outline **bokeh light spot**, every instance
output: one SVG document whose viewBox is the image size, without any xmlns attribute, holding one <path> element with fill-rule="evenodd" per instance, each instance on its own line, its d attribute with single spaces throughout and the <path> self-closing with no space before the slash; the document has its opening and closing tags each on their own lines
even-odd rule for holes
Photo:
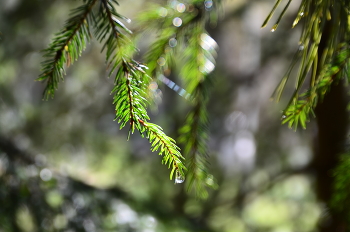
<svg viewBox="0 0 350 232">
<path fill-rule="evenodd" d="M 43 181 L 47 181 L 51 180 L 52 176 L 52 173 L 49 169 L 45 168 L 41 170 L 40 173 L 40 177 Z"/>
<path fill-rule="evenodd" d="M 177 17 L 173 19 L 173 25 L 177 27 L 180 27 L 182 24 L 182 19 L 178 17 Z"/>
<path fill-rule="evenodd" d="M 177 44 L 177 40 L 175 38 L 171 38 L 169 41 L 169 46 L 171 47 L 175 47 Z"/>
<path fill-rule="evenodd" d="M 163 66 L 165 65 L 166 61 L 164 57 L 160 57 L 157 61 L 158 65 Z"/>
<path fill-rule="evenodd" d="M 158 14 L 162 17 L 166 17 L 168 13 L 168 10 L 166 8 L 162 7 L 160 7 L 158 11 Z"/>
<path fill-rule="evenodd" d="M 181 13 L 185 12 L 186 8 L 185 4 L 181 3 L 177 4 L 177 8 L 176 6 L 177 11 Z"/>
</svg>

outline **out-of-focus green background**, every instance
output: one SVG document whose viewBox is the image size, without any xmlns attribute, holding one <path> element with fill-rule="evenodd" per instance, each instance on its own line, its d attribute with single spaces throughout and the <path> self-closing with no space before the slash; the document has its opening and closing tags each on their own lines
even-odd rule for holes
<svg viewBox="0 0 350 232">
<path fill-rule="evenodd" d="M 287 102 L 292 85 L 279 105 L 270 101 L 271 94 L 290 63 L 294 52 L 298 49 L 299 26 L 292 30 L 291 26 L 299 4 L 293 1 L 277 32 L 259 28 L 273 5 L 272 0 L 260 1 L 225 0 L 222 4 L 221 17 L 216 27 L 208 27 L 209 32 L 219 45 L 216 69 L 211 75 L 213 82 L 211 96 L 208 106 L 210 123 L 210 169 L 216 180 L 218 188 L 210 191 L 208 201 L 198 200 L 193 193 L 187 193 L 182 184 L 175 185 L 169 178 L 169 171 L 161 162 L 161 158 L 155 153 L 150 153 L 148 141 L 135 134 L 127 142 L 127 130 L 119 130 L 119 125 L 114 120 L 114 109 L 110 92 L 113 87 L 113 80 L 107 78 L 104 54 L 100 53 L 101 47 L 96 40 L 92 40 L 80 59 L 70 67 L 53 100 L 41 101 L 44 84 L 34 81 L 40 73 L 40 63 L 43 59 L 40 51 L 46 48 L 55 32 L 62 28 L 70 10 L 79 5 L 81 1 L 1 0 L 0 5 L 0 232 L 15 231 L 140 231 L 145 232 L 162 231 L 173 232 L 202 231 L 231 232 L 307 232 L 316 231 L 315 227 L 321 215 L 322 205 L 315 200 L 313 177 L 308 165 L 312 159 L 312 144 L 314 125 L 310 123 L 307 130 L 295 132 L 280 124 L 281 111 Z M 162 126 L 168 135 L 177 138 L 179 126 L 183 125 L 188 106 L 184 99 L 168 88 L 160 84 L 162 100 L 158 108 L 150 111 L 152 121 Z M 137 29 L 135 17 L 146 8 L 151 1 L 133 0 L 121 0 L 117 11 L 132 19 L 131 29 Z M 141 53 L 146 51 L 153 35 L 147 34 L 140 45 Z"/>
</svg>

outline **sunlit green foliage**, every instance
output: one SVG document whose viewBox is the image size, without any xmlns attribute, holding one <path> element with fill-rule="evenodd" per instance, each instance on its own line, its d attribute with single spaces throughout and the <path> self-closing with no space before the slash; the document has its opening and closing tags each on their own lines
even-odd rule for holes
<svg viewBox="0 0 350 232">
<path fill-rule="evenodd" d="M 299 70 L 296 77 L 294 93 L 287 107 L 284 111 L 283 122 L 296 129 L 299 124 L 304 128 L 318 102 L 320 102 L 331 86 L 333 82 L 337 83 L 348 77 L 349 55 L 349 49 L 350 27 L 348 18 L 350 6 L 346 0 L 336 1 L 311 1 L 303 0 L 301 4 L 296 18 L 292 26 L 296 26 L 303 17 L 305 21 L 300 40 L 300 45 L 291 65 L 275 91 L 273 96 L 278 102 L 295 65 L 300 62 Z M 276 8 L 281 1 L 278 0 L 272 11 L 268 16 L 263 25 L 266 26 Z M 289 1 L 271 31 L 275 31 L 285 11 L 289 5 Z M 306 91 L 302 92 L 305 80 L 309 78 L 309 83 Z M 322 51 L 320 48 L 320 43 L 324 44 Z"/>
<path fill-rule="evenodd" d="M 130 133 L 134 132 L 135 128 L 144 136 L 148 138 L 151 144 L 151 151 L 159 150 L 159 155 L 164 155 L 163 159 L 163 163 L 168 165 L 171 170 L 170 178 L 171 180 L 175 172 L 177 178 L 183 179 L 185 167 L 182 162 L 183 158 L 174 140 L 166 135 L 159 126 L 146 121 L 150 119 L 146 110 L 148 103 L 147 97 L 145 93 L 149 84 L 150 78 L 144 71 L 147 67 L 132 59 L 136 50 L 130 37 L 131 32 L 120 20 L 130 21 L 125 17 L 120 15 L 114 7 L 118 2 L 114 0 L 91 0 L 83 2 L 85 3 L 74 10 L 64 29 L 56 35 L 49 47 L 45 52 L 44 56 L 50 58 L 43 62 L 43 72 L 37 80 L 47 81 L 47 85 L 44 95 L 45 99 L 54 96 L 54 93 L 58 86 L 59 80 L 63 78 L 65 66 L 68 66 L 80 56 L 90 38 L 90 27 L 94 28 L 97 39 L 104 44 L 102 50 L 106 49 L 106 58 L 107 64 L 110 68 L 109 77 L 116 71 L 115 86 L 112 91 L 114 94 L 114 102 L 116 109 L 116 119 L 120 124 L 121 129 L 129 122 L 130 124 Z"/>
<path fill-rule="evenodd" d="M 318 220 L 324 216 L 323 207 L 315 198 L 315 171 L 319 170 L 311 160 L 310 141 L 304 136 L 308 133 L 293 133 L 278 126 L 274 118 L 265 117 L 267 110 L 272 115 L 274 105 L 261 104 L 253 108 L 250 103 L 243 106 L 236 103 L 249 95 L 253 97 L 271 84 L 270 80 L 257 81 L 237 75 L 234 67 L 226 67 L 224 60 L 239 63 L 234 54 L 244 52 L 248 37 L 259 43 L 263 51 L 278 49 L 274 55 L 262 54 L 262 65 L 251 69 L 258 77 L 265 69 L 271 77 L 277 55 L 281 65 L 289 58 L 288 48 L 281 48 L 281 44 L 293 42 L 289 32 L 273 38 L 272 43 L 266 43 L 266 34 L 259 35 L 245 34 L 251 19 L 241 16 L 264 9 L 265 1 L 244 1 L 241 7 L 236 7 L 236 1 L 225 1 L 225 21 L 217 28 L 207 28 L 209 21 L 216 18 L 215 9 L 208 8 L 211 1 L 164 1 L 151 12 L 143 8 L 147 1 L 129 1 L 143 6 L 139 7 L 120 1 L 128 15 L 143 13 L 155 17 L 143 24 L 153 32 L 141 37 L 141 53 L 154 58 L 142 60 L 134 55 L 136 45 L 127 26 L 128 19 L 117 14 L 124 11 L 110 1 L 97 1 L 89 15 L 92 19 L 87 27 L 104 47 L 109 74 L 115 85 L 112 94 L 116 110 L 114 117 L 130 132 L 138 131 L 151 142 L 151 151 L 158 151 L 171 176 L 179 183 L 186 174 L 185 187 L 196 189 L 197 196 L 204 198 L 209 195 L 209 201 L 196 201 L 192 195 L 185 195 L 181 186 L 163 182 L 168 176 L 166 168 L 158 168 L 154 163 L 161 157 L 144 155 L 144 144 L 125 143 L 124 132 L 117 132 L 118 126 L 112 119 L 109 93 L 113 86 L 107 87 L 103 75 L 97 76 L 100 64 L 97 60 L 99 49 L 94 45 L 88 52 L 92 55 L 78 63 L 62 85 L 62 96 L 49 103 L 40 103 L 35 89 L 26 88 L 37 74 L 38 62 L 37 49 L 44 45 L 48 30 L 52 30 L 70 5 L 87 4 L 91 1 L 5 1 L 4 7 L 0 7 L 4 46 L 0 46 L 0 206 L 0 230 L 9 231 L 218 231 L 294 231 L 307 232 L 314 231 Z M 152 87 L 165 92 L 162 81 L 182 96 L 160 107 L 160 111 L 172 111 L 158 118 L 167 130 L 174 131 L 181 127 L 179 142 L 183 143 L 182 154 L 187 157 L 186 164 L 190 171 L 183 173 L 179 171 L 183 161 L 179 150 L 173 140 L 164 134 L 160 127 L 149 122 L 147 108 L 152 102 L 148 95 Z M 243 166 L 241 172 L 235 160 L 224 157 L 224 147 L 233 156 L 238 143 L 248 134 L 257 159 L 252 170 Z M 336 63 L 344 73 L 348 51 L 345 45 L 337 47 L 336 56 L 323 70 L 340 75 Z M 213 76 L 209 71 L 215 64 L 215 45 L 208 31 L 221 40 L 220 64 Z M 328 90 L 336 79 L 324 78 L 324 84 L 315 82 L 316 90 L 321 93 Z M 335 204 L 347 204 L 346 184 L 335 190 L 343 193 Z M 212 194 L 205 187 L 216 187 L 213 177 L 208 171 L 210 166 L 221 187 Z M 232 34 L 236 35 L 241 31 L 242 44 L 238 45 Z M 208 121 L 213 121 L 211 140 L 208 139 Z M 230 126 L 229 121 L 238 111 L 241 117 Z M 178 27 L 173 24 L 173 18 L 181 18 L 182 24 Z M 209 167 L 208 157 L 213 152 L 217 154 Z M 308 100 L 310 93 L 299 95 L 299 100 Z M 212 145 L 218 151 L 208 151 L 207 144 Z M 187 118 L 177 114 L 181 112 L 189 111 Z M 18 2 L 17 8 L 8 6 L 12 2 Z M 161 39 L 157 46 L 149 46 L 148 42 L 154 43 Z M 46 172 L 51 173 L 51 179 L 41 175 Z M 238 49 L 229 49 L 230 45 L 242 46 Z M 249 111 L 260 115 L 252 119 Z M 36 46 L 27 47 L 31 39 Z M 40 157 L 47 157 L 48 163 L 41 161 Z M 23 37 L 11 41 L 17 34 Z M 275 46 L 276 39 L 284 42 Z M 134 33 L 144 30 L 136 27 Z M 347 176 L 345 167 L 341 173 Z M 38 11 L 29 10 L 30 5 Z M 216 98 L 208 96 L 211 91 Z M 168 13 L 164 17 L 164 8 Z M 4 134 L 9 140 L 2 138 Z"/>
<path fill-rule="evenodd" d="M 204 198 L 208 196 L 206 189 L 208 177 L 212 181 L 212 177 L 207 170 L 208 159 L 206 143 L 207 137 L 207 126 L 206 103 L 209 91 L 205 91 L 207 83 L 207 76 L 215 67 L 216 42 L 208 35 L 205 29 L 207 23 L 215 18 L 216 2 L 198 1 L 189 1 L 185 3 L 162 6 L 153 6 L 139 17 L 140 25 L 160 32 L 159 36 L 152 44 L 145 58 L 148 67 L 132 59 L 136 49 L 130 36 L 131 32 L 120 20 L 130 20 L 118 13 L 114 7 L 117 1 L 99 0 L 101 1 L 86 1 L 84 5 L 74 10 L 74 17 L 68 20 L 68 26 L 54 38 L 45 55 L 54 58 L 44 62 L 44 71 L 38 80 L 47 80 L 48 85 L 45 94 L 45 99 L 53 95 L 60 79 L 63 79 L 64 65 L 70 66 L 72 59 L 76 60 L 84 48 L 90 37 L 89 27 L 95 28 L 95 34 L 98 40 L 104 44 L 102 50 L 106 50 L 106 58 L 107 64 L 110 68 L 109 77 L 116 71 L 115 86 L 113 90 L 116 109 L 116 116 L 121 128 L 130 122 L 130 134 L 137 130 L 148 138 L 152 145 L 151 151 L 160 150 L 160 155 L 164 155 L 163 162 L 172 169 L 170 179 L 175 172 L 177 178 L 183 179 L 185 167 L 182 162 L 183 158 L 174 140 L 165 135 L 159 126 L 146 122 L 150 119 L 146 110 L 148 105 L 147 94 L 147 89 L 152 77 L 156 80 L 160 76 L 167 75 L 174 65 L 173 59 L 180 58 L 183 62 L 183 67 L 179 76 L 183 81 L 185 88 L 180 94 L 193 104 L 193 110 L 189 114 L 182 130 L 182 140 L 184 144 L 188 168 L 188 180 L 187 185 L 189 189 L 194 185 L 198 195 Z"/>
<path fill-rule="evenodd" d="M 185 62 L 180 75 L 186 88 L 180 94 L 193 104 L 193 110 L 189 114 L 184 126 L 181 131 L 181 135 L 188 161 L 188 180 L 187 185 L 189 189 L 194 185 L 199 197 L 207 198 L 208 194 L 204 186 L 208 185 L 208 177 L 212 181 L 212 176 L 208 174 L 208 157 L 206 144 L 207 136 L 207 126 L 206 103 L 209 94 L 206 90 L 207 76 L 215 67 L 215 55 L 216 43 L 207 33 L 205 28 L 210 19 L 215 22 L 217 5 L 210 5 L 205 1 L 191 1 L 176 5 L 169 4 L 165 6 L 155 5 L 139 16 L 140 25 L 150 30 L 154 29 L 159 31 L 159 36 L 153 43 L 145 58 L 148 67 L 133 60 L 133 55 L 136 50 L 129 35 L 131 31 L 119 20 L 130 20 L 118 13 L 114 7 L 117 2 L 105 0 L 85 1 L 84 5 L 73 11 L 74 15 L 68 21 L 66 28 L 55 37 L 45 55 L 53 58 L 44 62 L 44 71 L 38 80 L 47 80 L 47 87 L 45 93 L 45 98 L 52 97 L 60 79 L 63 79 L 65 65 L 69 66 L 81 53 L 90 37 L 90 27 L 95 28 L 95 35 L 100 42 L 104 43 L 103 47 L 106 51 L 107 64 L 110 68 L 109 77 L 117 70 L 115 81 L 115 86 L 112 91 L 116 108 L 116 117 L 122 129 L 128 122 L 130 125 L 129 136 L 136 129 L 150 140 L 152 146 L 151 151 L 160 150 L 160 155 L 164 154 L 163 163 L 167 164 L 171 170 L 170 179 L 175 172 L 177 177 L 183 179 L 185 167 L 182 162 L 183 158 L 174 140 L 165 135 L 159 126 L 146 122 L 150 119 L 146 111 L 148 104 L 146 91 L 151 80 L 150 76 L 156 79 L 161 75 L 165 75 L 174 65 L 173 59 L 179 58 Z M 98 5 L 98 9 L 93 8 Z"/>
<path fill-rule="evenodd" d="M 158 31 L 158 36 L 152 43 L 145 56 L 145 65 L 133 60 L 136 49 L 129 29 L 123 24 L 122 20 L 129 22 L 127 18 L 118 13 L 115 7 L 118 2 L 110 0 L 86 0 L 82 6 L 74 10 L 64 29 L 56 36 L 44 55 L 49 58 L 43 64 L 43 72 L 38 79 L 47 82 L 44 98 L 53 97 L 59 82 L 63 78 L 65 66 L 72 64 L 80 55 L 90 40 L 90 27 L 94 28 L 98 41 L 104 44 L 102 50 L 106 50 L 106 57 L 110 77 L 116 70 L 115 86 L 113 90 L 116 109 L 116 118 L 123 128 L 129 122 L 131 134 L 136 129 L 150 140 L 153 151 L 160 149 L 160 154 L 164 155 L 163 162 L 169 164 L 172 179 L 173 173 L 184 175 L 185 166 L 181 163 L 183 158 L 175 142 L 163 133 L 160 127 L 148 122 L 147 107 L 149 103 L 147 89 L 152 80 L 157 81 L 166 76 L 178 65 L 183 65 L 178 74 L 185 89 L 179 93 L 193 105 L 184 125 L 180 131 L 188 167 L 188 188 L 195 186 L 199 196 L 206 197 L 207 193 L 204 187 L 208 176 L 208 153 L 206 145 L 208 134 L 207 127 L 206 102 L 209 97 L 207 89 L 209 75 L 215 67 L 216 42 L 209 36 L 205 28 L 208 23 L 215 22 L 219 1 L 213 2 L 194 0 L 178 4 L 154 5 L 139 16 L 140 26 L 146 29 Z M 300 40 L 300 45 L 291 65 L 275 91 L 274 98 L 278 101 L 295 66 L 300 63 L 295 83 L 295 90 L 283 114 L 283 122 L 296 129 L 300 124 L 304 129 L 317 104 L 321 101 L 333 83 L 341 82 L 348 75 L 349 57 L 349 47 L 350 29 L 348 17 L 349 7 L 345 1 L 309 1 L 303 0 L 292 27 L 296 26 L 301 19 L 306 19 Z M 271 30 L 276 30 L 291 1 L 288 1 Z M 278 0 L 262 26 L 265 27 L 282 1 Z M 308 77 L 310 81 L 306 91 L 302 90 Z M 330 25 L 330 30 L 325 33 L 326 25 Z M 324 49 L 319 49 L 321 42 L 325 44 Z"/>
</svg>

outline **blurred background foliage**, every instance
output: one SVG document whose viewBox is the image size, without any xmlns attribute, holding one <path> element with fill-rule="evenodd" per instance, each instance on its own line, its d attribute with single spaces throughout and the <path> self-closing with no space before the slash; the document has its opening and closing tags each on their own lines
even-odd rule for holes
<svg viewBox="0 0 350 232">
<path fill-rule="evenodd" d="M 256 1 L 227 0 L 222 3 L 220 18 L 216 26 L 209 24 L 207 29 L 219 45 L 215 71 L 211 73 L 212 85 L 212 95 L 208 104 L 210 127 L 210 136 L 209 140 L 210 170 L 216 179 L 217 189 L 209 191 L 209 198 L 205 201 L 199 200 L 191 193 L 187 193 L 182 184 L 175 185 L 169 178 L 169 172 L 166 167 L 160 164 L 160 156 L 150 152 L 148 142 L 136 134 L 126 143 L 128 130 L 119 130 L 119 125 L 114 120 L 114 108 L 110 92 L 113 87 L 113 80 L 107 78 L 104 54 L 100 53 L 101 45 L 94 39 L 84 52 L 80 60 L 70 67 L 53 100 L 42 101 L 44 84 L 34 81 L 40 73 L 41 51 L 47 47 L 54 33 L 62 27 L 69 14 L 69 10 L 79 5 L 80 1 L 2 0 L 0 6 L 0 231 L 89 231 L 140 231 L 145 232 L 160 231 L 179 232 L 192 231 L 245 232 L 251 231 L 262 232 L 307 232 L 316 231 L 318 221 L 328 215 L 324 203 L 318 201 L 315 192 L 315 177 L 311 162 L 313 156 L 312 145 L 317 130 L 312 121 L 307 129 L 295 132 L 280 124 L 281 111 L 286 105 L 293 86 L 286 87 L 286 96 L 278 105 L 269 100 L 272 93 L 288 66 L 294 53 L 298 48 L 301 26 L 291 29 L 299 3 L 293 1 L 277 31 L 261 30 L 260 26 L 273 5 L 272 0 Z M 176 138 L 187 113 L 188 103 L 180 96 L 165 85 L 159 84 L 158 98 L 159 106 L 150 110 L 153 121 L 162 126 L 169 135 Z M 134 19 L 149 6 L 149 1 L 135 0 L 121 0 L 118 11 L 132 20 L 129 28 L 137 33 L 143 33 Z M 143 34 L 139 46 L 142 55 L 151 44 L 154 31 Z M 181 61 L 177 68 L 169 78 L 176 82 L 176 73 L 181 72 Z"/>
</svg>

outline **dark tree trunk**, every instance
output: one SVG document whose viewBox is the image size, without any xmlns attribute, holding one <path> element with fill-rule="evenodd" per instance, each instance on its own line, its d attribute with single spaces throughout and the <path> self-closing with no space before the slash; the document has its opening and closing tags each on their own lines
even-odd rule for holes
<svg viewBox="0 0 350 232">
<path fill-rule="evenodd" d="M 316 192 L 319 199 L 327 204 L 330 200 L 332 196 L 333 182 L 332 170 L 336 167 L 339 159 L 339 155 L 344 152 L 347 132 L 348 118 L 346 107 L 347 105 L 345 89 L 341 82 L 340 84 L 333 85 L 331 91 L 326 96 L 323 102 L 317 106 L 316 111 L 318 130 L 317 140 L 316 140 L 313 166 L 316 171 Z M 319 229 L 320 232 L 341 232 L 345 231 L 345 226 L 341 219 L 341 215 L 337 215 L 331 208 L 328 208 L 324 219 L 323 217 Z"/>
<path fill-rule="evenodd" d="M 318 132 L 314 149 L 314 159 L 312 165 L 316 172 L 316 192 L 318 199 L 326 204 L 327 208 L 323 218 L 321 220 L 319 227 L 320 232 L 346 232 L 346 226 L 341 215 L 339 215 L 328 205 L 333 193 L 333 185 L 334 179 L 332 175 L 332 171 L 337 166 L 339 159 L 339 155 L 345 152 L 345 145 L 347 137 L 348 123 L 347 105 L 348 103 L 346 90 L 342 81 L 338 82 L 340 83 L 333 82 L 330 90 L 325 96 L 324 100 L 319 102 L 319 103 L 315 110 L 317 122 Z M 332 34 L 332 20 L 326 22 L 319 47 L 319 61 L 323 51 Z"/>
</svg>

